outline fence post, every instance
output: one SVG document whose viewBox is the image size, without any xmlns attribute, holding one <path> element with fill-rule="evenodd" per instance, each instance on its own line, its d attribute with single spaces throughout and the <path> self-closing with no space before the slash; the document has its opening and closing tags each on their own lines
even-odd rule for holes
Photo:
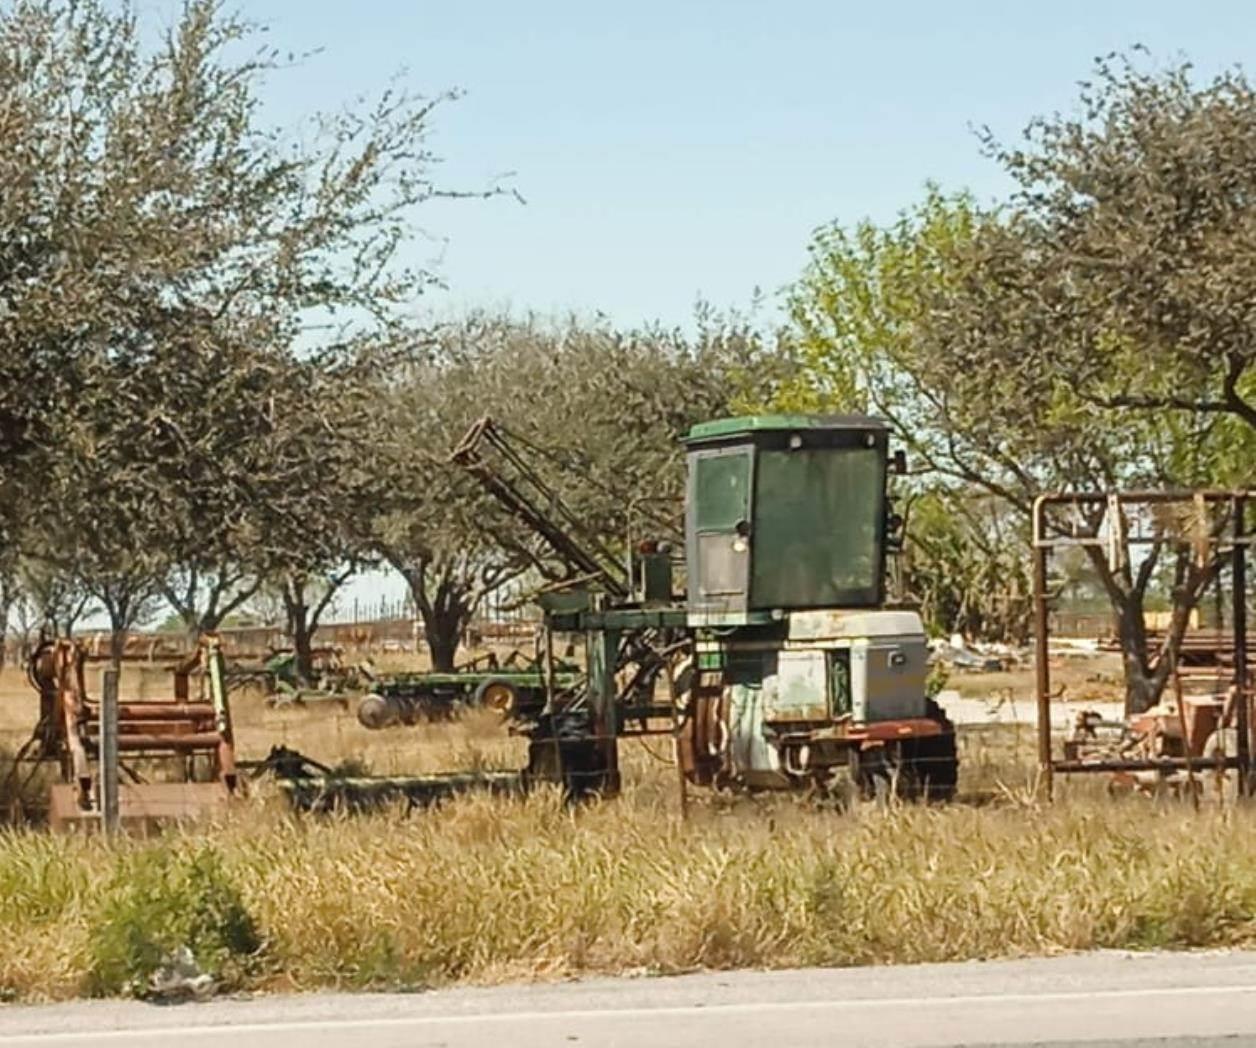
<svg viewBox="0 0 1256 1048">
<path fill-rule="evenodd" d="M 120 812 L 119 797 L 118 708 L 118 696 L 119 674 L 117 669 L 112 667 L 104 670 L 100 713 L 99 796 L 103 829 L 107 836 L 117 833 Z"/>
<path fill-rule="evenodd" d="M 1252 793 L 1251 740 L 1251 695 L 1248 690 L 1247 640 L 1247 545 L 1250 538 L 1246 528 L 1246 501 L 1240 494 L 1234 501 L 1234 544 L 1232 556 L 1232 623 L 1235 647 L 1234 658 L 1234 684 L 1236 691 L 1236 719 L 1239 793 L 1245 798 Z"/>
</svg>

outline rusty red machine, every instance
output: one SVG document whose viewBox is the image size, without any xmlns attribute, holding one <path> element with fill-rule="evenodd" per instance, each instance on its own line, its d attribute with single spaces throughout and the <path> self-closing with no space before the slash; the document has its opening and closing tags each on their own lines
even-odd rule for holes
<svg viewBox="0 0 1256 1048">
<path fill-rule="evenodd" d="M 87 686 L 89 657 L 84 645 L 70 638 L 50 639 L 37 646 L 28 664 L 28 677 L 40 696 L 39 722 L 30 743 L 19 756 L 19 761 L 54 762 L 61 780 L 51 787 L 48 815 L 53 828 L 97 824 L 110 815 L 110 778 L 120 767 L 129 778 L 116 787 L 116 819 L 121 822 L 146 822 L 195 816 L 223 808 L 237 787 L 234 744 L 223 657 L 216 637 L 205 636 L 194 651 L 171 669 L 171 695 L 158 699 L 117 699 L 115 673 L 101 673 L 101 690 L 107 694 L 91 695 Z M 135 769 L 142 764 L 148 776 Z"/>
<path fill-rule="evenodd" d="M 1250 521 L 1256 490 L 1230 490 L 1060 493 L 1039 497 L 1033 510 L 1035 633 L 1039 763 L 1043 790 L 1049 798 L 1057 775 L 1106 773 L 1113 785 L 1151 792 L 1185 787 L 1197 796 L 1204 792 L 1206 774 L 1217 787 L 1246 796 L 1256 784 L 1252 766 L 1255 687 L 1251 663 L 1256 637 L 1248 631 L 1248 609 L 1252 599 L 1248 575 L 1248 552 L 1256 539 L 1256 525 Z M 1133 638 L 1143 645 L 1152 669 L 1164 683 L 1164 697 L 1148 708 L 1126 708 L 1122 717 L 1106 718 L 1093 710 L 1077 710 L 1067 725 L 1052 717 L 1059 697 L 1052 690 L 1050 636 L 1052 593 L 1049 576 L 1052 552 L 1071 548 L 1108 560 L 1128 581 L 1145 583 L 1162 552 L 1174 550 L 1194 585 L 1178 584 L 1168 628 Z M 1216 624 L 1209 630 L 1189 630 L 1189 624 L 1206 586 L 1214 592 Z"/>
</svg>

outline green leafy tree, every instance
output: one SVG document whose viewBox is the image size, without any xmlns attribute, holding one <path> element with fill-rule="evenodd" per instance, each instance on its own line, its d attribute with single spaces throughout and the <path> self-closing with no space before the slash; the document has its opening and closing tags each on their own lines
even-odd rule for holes
<svg viewBox="0 0 1256 1048">
<path fill-rule="evenodd" d="M 1072 370 L 1048 364 L 1068 332 L 1054 309 L 1043 308 L 1041 269 L 1048 254 L 1040 231 L 1012 206 L 999 212 L 981 211 L 967 196 L 947 197 L 932 188 L 922 203 L 885 230 L 867 222 L 850 231 L 838 225 L 819 232 L 812 244 L 810 265 L 790 298 L 807 371 L 801 394 L 826 405 L 861 408 L 886 418 L 931 479 L 935 495 L 947 495 L 954 514 L 973 489 L 1000 499 L 1027 523 L 1034 499 L 1047 491 L 1187 485 L 1205 480 L 1213 460 L 1214 421 L 1205 413 L 1185 413 L 1172 424 L 1082 395 Z M 1163 690 L 1188 613 L 1216 573 L 1216 560 L 1196 565 L 1189 547 L 1158 543 L 1145 560 L 1110 562 L 1098 547 L 1090 555 L 1119 620 L 1130 707 L 1146 708 Z M 1160 557 L 1176 557 L 1179 615 L 1162 651 L 1148 653 L 1143 603 Z M 1086 523 L 1096 536 L 1105 525 L 1100 513 Z M 1013 540 L 1024 551 L 1025 531 Z"/>
<path fill-rule="evenodd" d="M 0 541 L 80 582 L 107 608 L 118 655 L 128 629 L 160 594 L 174 605 L 192 631 L 211 629 L 264 579 L 338 572 L 355 547 L 354 502 L 362 488 L 350 413 L 362 368 L 407 340 L 405 313 L 434 276 L 395 258 L 422 202 L 446 193 L 431 182 L 426 136 L 435 105 L 394 85 L 369 102 L 319 117 L 293 134 L 266 127 L 260 117 L 261 88 L 284 64 L 252 27 L 214 0 L 189 0 L 172 30 L 155 42 L 139 29 L 133 10 L 100 1 L 18 0 L 0 13 L 0 89 L 10 101 L 0 128 L 0 245 L 0 512 Z"/>
<path fill-rule="evenodd" d="M 1018 186 L 1010 204 L 1039 252 L 1034 284 L 1016 281 L 1016 292 L 1061 327 L 1057 346 L 1029 345 L 1029 365 L 1071 370 L 1081 397 L 1104 406 L 1217 417 L 1256 429 L 1256 348 L 1250 304 L 1256 281 L 1256 262 L 1249 247 L 1256 233 L 1256 93 L 1240 68 L 1201 81 L 1187 61 L 1159 71 L 1137 50 L 1096 60 L 1091 80 L 1082 84 L 1075 114 L 1037 118 L 1015 146 L 1005 145 L 986 132 L 983 143 Z M 1216 459 L 1211 467 L 1252 478 L 1255 445 L 1248 432 L 1244 459 Z"/>
</svg>

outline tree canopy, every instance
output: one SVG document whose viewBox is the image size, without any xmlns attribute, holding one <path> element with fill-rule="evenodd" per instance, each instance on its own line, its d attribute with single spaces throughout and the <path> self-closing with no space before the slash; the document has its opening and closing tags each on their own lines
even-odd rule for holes
<svg viewBox="0 0 1256 1048">
<path fill-rule="evenodd" d="M 434 101 L 390 86 L 373 101 L 316 119 L 310 128 L 275 130 L 261 121 L 260 92 L 282 63 L 253 26 L 229 13 L 217 0 L 189 0 L 174 28 L 150 46 L 131 9 L 99 1 L 18 0 L 0 19 L 0 88 L 7 100 L 0 126 L 0 251 L 0 481 L 4 546 L 75 577 L 104 605 L 119 636 L 158 593 L 167 596 L 194 628 L 212 628 L 266 573 L 315 571 L 345 554 L 362 480 L 351 437 L 361 417 L 361 376 L 410 344 L 410 308 L 433 274 L 397 262 L 419 205 L 444 192 L 430 180 L 433 158 L 424 145 Z"/>
<path fill-rule="evenodd" d="M 678 440 L 694 422 L 733 412 L 749 375 L 769 391 L 791 366 L 770 338 L 739 322 L 715 322 L 693 337 L 666 330 L 615 331 L 603 322 L 552 322 L 479 313 L 435 330 L 425 356 L 394 375 L 378 399 L 370 470 L 388 478 L 389 490 L 376 498 L 375 549 L 406 578 L 437 665 L 450 666 L 459 637 L 488 594 L 525 574 L 552 580 L 567 571 L 533 533 L 505 515 L 448 456 L 473 423 L 488 415 L 511 436 L 550 489 L 579 517 L 585 535 L 622 552 L 628 536 L 678 536 L 683 514 L 683 458 Z"/>
<path fill-rule="evenodd" d="M 1251 265 L 1245 245 L 1252 219 L 1249 127 L 1256 118 L 1256 102 L 1241 72 L 1198 86 L 1186 66 L 1147 73 L 1132 59 L 1112 57 L 1097 62 L 1094 79 L 1081 87 L 1078 115 L 1034 119 L 1020 148 L 1003 147 L 983 132 L 984 149 L 1011 174 L 1018 191 L 992 207 L 933 188 L 891 226 L 833 224 L 814 235 L 810 264 L 789 299 L 806 367 L 801 382 L 785 394 L 785 404 L 861 407 L 886 417 L 923 467 L 934 497 L 995 496 L 1026 515 L 1036 495 L 1055 490 L 1190 487 L 1251 481 L 1256 444 L 1246 403 L 1251 379 Z M 1184 616 L 1158 653 L 1148 655 L 1142 605 L 1162 554 L 1176 557 L 1175 604 L 1189 609 L 1216 575 L 1217 561 L 1196 565 L 1189 547 L 1155 548 L 1143 563 L 1108 563 L 1096 549 L 1092 562 L 1117 612 L 1133 705 L 1146 706 L 1165 685 Z"/>
</svg>

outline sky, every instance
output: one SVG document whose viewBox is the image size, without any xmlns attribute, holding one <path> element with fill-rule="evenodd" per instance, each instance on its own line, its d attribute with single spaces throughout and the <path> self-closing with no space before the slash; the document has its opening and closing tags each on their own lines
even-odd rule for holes
<svg viewBox="0 0 1256 1048">
<path fill-rule="evenodd" d="M 1163 65 L 1188 56 L 1205 74 L 1235 64 L 1256 65 L 1256 6 L 1239 0 L 1057 0 L 1051 4 L 951 2 L 852 3 L 817 0 L 638 0 L 613 4 L 591 0 L 411 0 L 242 0 L 237 9 L 268 28 L 268 41 L 285 51 L 316 52 L 273 76 L 264 95 L 266 118 L 284 127 L 382 90 L 397 74 L 411 90 L 432 96 L 456 88 L 463 97 L 436 110 L 429 142 L 448 188 L 476 190 L 501 179 L 524 198 L 430 202 L 420 212 L 421 231 L 405 249 L 410 262 L 436 266 L 447 288 L 427 294 L 415 309 L 447 315 L 477 306 L 607 315 L 617 324 L 689 325 L 699 299 L 721 310 L 748 310 L 759 288 L 768 320 L 782 288 L 801 271 L 811 230 L 830 221 L 887 220 L 921 196 L 926 180 L 991 199 L 1008 190 L 996 166 L 982 156 L 972 128 L 983 124 L 1012 140 L 1032 115 L 1070 108 L 1095 56 L 1143 43 Z M 135 0 L 142 18 L 169 23 L 178 7 L 174 0 Z"/>
<path fill-rule="evenodd" d="M 1256 58 L 1256 8 L 1247 2 L 1076 0 L 1047 4 L 952 2 L 844 3 L 839 0 L 570 2 L 243 0 L 241 11 L 268 27 L 272 44 L 296 52 L 323 50 L 273 77 L 265 94 L 268 118 L 285 125 L 384 88 L 395 74 L 421 94 L 460 89 L 464 97 L 436 110 L 430 142 L 450 188 L 480 189 L 505 172 L 526 203 L 510 199 L 429 203 L 419 215 L 425 231 L 407 248 L 417 262 L 436 262 L 449 290 L 429 296 L 430 309 L 456 311 L 474 305 L 506 305 L 519 310 L 605 312 L 617 323 L 689 323 L 699 297 L 720 308 L 747 308 L 757 287 L 770 298 L 800 272 L 810 231 L 831 220 L 887 219 L 920 196 L 926 179 L 991 197 L 1007 190 L 996 165 L 982 157 L 971 127 L 983 124 L 1012 139 L 1031 115 L 1070 107 L 1095 55 L 1141 42 L 1163 63 L 1186 54 L 1205 72 Z M 172 4 L 148 0 L 152 13 L 169 18 Z"/>
</svg>

